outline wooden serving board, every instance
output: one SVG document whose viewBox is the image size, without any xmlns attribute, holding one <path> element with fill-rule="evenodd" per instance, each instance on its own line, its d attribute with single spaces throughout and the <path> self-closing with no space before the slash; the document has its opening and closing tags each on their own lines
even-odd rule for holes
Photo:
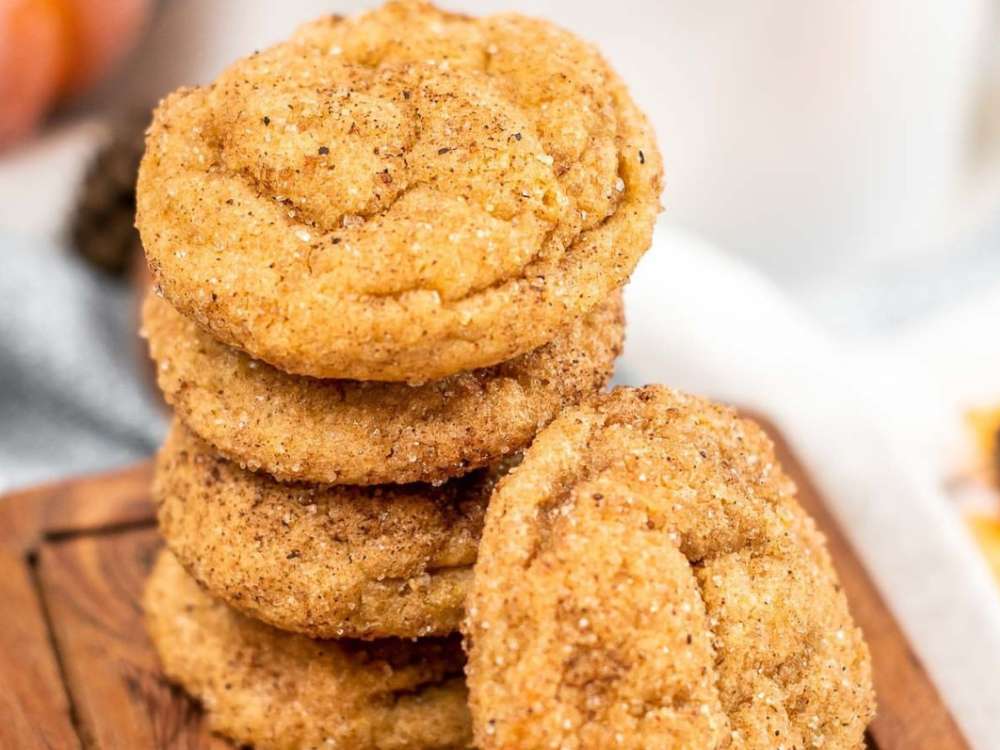
<svg viewBox="0 0 1000 750">
<path fill-rule="evenodd" d="M 132 750 L 150 748 L 232 748 L 208 731 L 197 706 L 163 680 L 144 630 L 140 601 L 144 580 L 159 545 L 149 493 L 151 466 L 145 463 L 121 472 L 75 480 L 0 498 L 0 698 L 0 748 L 91 748 Z M 799 485 L 801 501 L 825 532 L 854 616 L 864 630 L 871 649 L 879 711 L 868 732 L 868 747 L 883 750 L 950 750 L 968 747 L 950 714 L 859 561 L 834 523 L 815 487 L 785 443 L 772 430 L 783 465 Z"/>
</svg>

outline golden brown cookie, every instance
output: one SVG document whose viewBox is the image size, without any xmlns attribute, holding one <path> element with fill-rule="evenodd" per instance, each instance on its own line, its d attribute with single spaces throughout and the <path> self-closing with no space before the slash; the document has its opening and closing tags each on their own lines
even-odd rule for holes
<svg viewBox="0 0 1000 750">
<path fill-rule="evenodd" d="M 649 244 L 659 201 L 662 167 L 651 128 L 614 72 L 594 48 L 551 24 L 510 14 L 479 19 L 449 14 L 421 2 L 398 2 L 352 19 L 325 18 L 306 26 L 285 43 L 235 63 L 209 87 L 183 89 L 166 98 L 156 111 L 139 177 L 137 222 L 154 276 L 169 302 L 224 341 L 289 372 L 327 378 L 420 382 L 505 361 L 543 345 L 622 285 Z"/>
<path fill-rule="evenodd" d="M 413 387 L 404 384 L 320 379 L 289 375 L 218 342 L 155 295 L 149 295 L 144 308 L 144 326 L 152 355 L 158 364 L 158 382 L 167 399 L 185 424 L 225 455 L 252 469 L 260 468 L 282 480 L 345 484 L 437 482 L 491 463 L 523 448 L 562 408 L 576 403 L 606 386 L 622 344 L 624 323 L 620 293 L 546 345 L 506 363 Z"/>
<path fill-rule="evenodd" d="M 168 551 L 159 556 L 147 585 L 144 603 L 149 633 L 167 677 L 181 685 L 204 705 L 212 730 L 261 750 L 448 750 L 468 747 L 471 735 L 462 670 L 463 656 L 458 638 L 370 641 L 317 641 L 274 629 L 241 615 L 211 597 L 192 580 Z"/>
<path fill-rule="evenodd" d="M 795 500 L 793 485 L 776 462 L 770 441 L 756 425 L 706 401 L 655 386 L 641 389 L 620 389 L 560 416 L 538 436 L 522 461 L 498 486 L 490 503 L 468 606 L 468 680 L 476 743 L 479 748 L 677 748 L 759 750 L 777 748 L 860 748 L 874 706 L 868 649 L 850 616 L 821 535 Z"/>
<path fill-rule="evenodd" d="M 436 487 L 425 484 L 362 487 L 283 484 L 264 474 L 247 471 L 215 454 L 211 447 L 176 421 L 158 457 L 153 491 L 162 535 L 185 568 L 214 595 L 240 611 L 276 627 L 316 637 L 411 637 L 454 633 L 461 620 L 485 510 L 496 473 L 485 469 Z"/>
</svg>

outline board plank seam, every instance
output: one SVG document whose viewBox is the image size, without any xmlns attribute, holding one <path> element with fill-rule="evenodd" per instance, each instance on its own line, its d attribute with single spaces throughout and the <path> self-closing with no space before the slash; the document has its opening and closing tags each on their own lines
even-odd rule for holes
<svg viewBox="0 0 1000 750">
<path fill-rule="evenodd" d="M 37 549 L 29 549 L 25 555 L 25 563 L 34 593 L 38 602 L 45 629 L 45 636 L 52 652 L 61 683 L 66 695 L 70 724 L 76 734 L 81 747 L 86 748 L 94 747 L 94 743 L 89 738 L 81 721 L 75 698 L 70 688 L 63 654 L 56 639 L 50 609 L 46 598 L 38 569 L 39 558 Z"/>
<path fill-rule="evenodd" d="M 42 537 L 42 543 L 61 543 L 75 540 L 83 537 L 113 535 L 149 528 L 155 525 L 155 521 L 148 519 L 138 519 L 111 523 L 105 525 L 80 529 L 57 529 L 44 531 Z"/>
</svg>

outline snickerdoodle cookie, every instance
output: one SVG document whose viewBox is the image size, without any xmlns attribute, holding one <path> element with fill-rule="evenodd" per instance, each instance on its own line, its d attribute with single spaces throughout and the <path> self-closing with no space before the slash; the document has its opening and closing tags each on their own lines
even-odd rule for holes
<svg viewBox="0 0 1000 750">
<path fill-rule="evenodd" d="M 794 487 L 776 462 L 770 441 L 756 425 L 706 401 L 657 386 L 619 390 L 561 415 L 537 437 L 521 464 L 500 483 L 490 503 L 468 606 L 469 690 L 477 746 L 484 749 L 517 747 L 614 748 L 860 748 L 874 707 L 868 650 L 849 613 L 821 535 L 795 500 Z"/>
<path fill-rule="evenodd" d="M 455 632 L 461 620 L 487 501 L 498 472 L 485 469 L 436 487 L 425 484 L 355 487 L 279 483 L 267 474 L 251 472 L 215 454 L 211 447 L 176 421 L 158 457 L 153 490 L 161 533 L 184 567 L 214 595 L 240 611 L 276 627 L 316 637 L 411 637 Z"/>
<path fill-rule="evenodd" d="M 169 301 L 220 339 L 288 372 L 327 378 L 419 382 L 496 364 L 542 346 L 623 284 L 648 246 L 659 205 L 662 166 L 651 128 L 615 73 L 593 47 L 549 23 L 511 14 L 477 19 L 444 12 L 421 2 L 397 2 L 351 19 L 330 17 L 305 26 L 287 42 L 235 63 L 209 87 L 181 89 L 161 102 L 150 130 L 138 182 L 137 223 L 155 280 Z"/>
<path fill-rule="evenodd" d="M 471 737 L 462 671 L 463 655 L 457 638 L 370 641 L 318 641 L 277 630 L 245 617 L 209 596 L 183 569 L 168 551 L 159 556 L 147 585 L 145 604 L 149 632 L 165 673 L 204 705 L 212 729 L 260 750 L 449 750 L 468 747 Z"/>
<path fill-rule="evenodd" d="M 226 456 L 249 468 L 261 468 L 279 479 L 342 484 L 437 482 L 494 462 L 523 448 L 561 409 L 599 391 L 609 380 L 623 341 L 623 317 L 620 293 L 615 295 L 543 347 L 490 368 L 458 374 L 420 386 L 392 383 L 318 379 L 289 375 L 217 341 L 152 293 L 144 306 L 144 326 L 152 355 L 158 364 L 158 382 L 166 398 L 186 425 Z"/>
</svg>

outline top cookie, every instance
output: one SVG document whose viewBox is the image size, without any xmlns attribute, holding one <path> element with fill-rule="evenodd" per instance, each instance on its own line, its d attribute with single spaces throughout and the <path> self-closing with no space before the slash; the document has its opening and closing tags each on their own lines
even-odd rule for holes
<svg viewBox="0 0 1000 750">
<path fill-rule="evenodd" d="M 651 129 L 614 72 L 591 46 L 547 23 L 510 15 L 475 19 L 442 12 L 427 4 L 403 1 L 348 20 L 332 17 L 307 25 L 285 43 L 236 63 L 209 87 L 180 90 L 161 102 L 150 130 L 138 182 L 137 220 L 153 275 L 168 300 L 220 339 L 289 372 L 328 378 L 417 382 L 494 364 L 540 346 L 623 284 L 649 243 L 659 200 L 662 167 Z"/>
<path fill-rule="evenodd" d="M 738 750 L 860 748 L 873 705 L 869 655 L 859 629 L 853 624 L 820 532 L 794 499 L 794 487 L 777 464 L 770 441 L 760 428 L 711 403 L 660 387 L 616 390 L 586 406 L 564 412 L 536 440 L 491 497 L 467 606 L 468 679 L 476 742 L 478 748 L 727 748 Z"/>
</svg>

